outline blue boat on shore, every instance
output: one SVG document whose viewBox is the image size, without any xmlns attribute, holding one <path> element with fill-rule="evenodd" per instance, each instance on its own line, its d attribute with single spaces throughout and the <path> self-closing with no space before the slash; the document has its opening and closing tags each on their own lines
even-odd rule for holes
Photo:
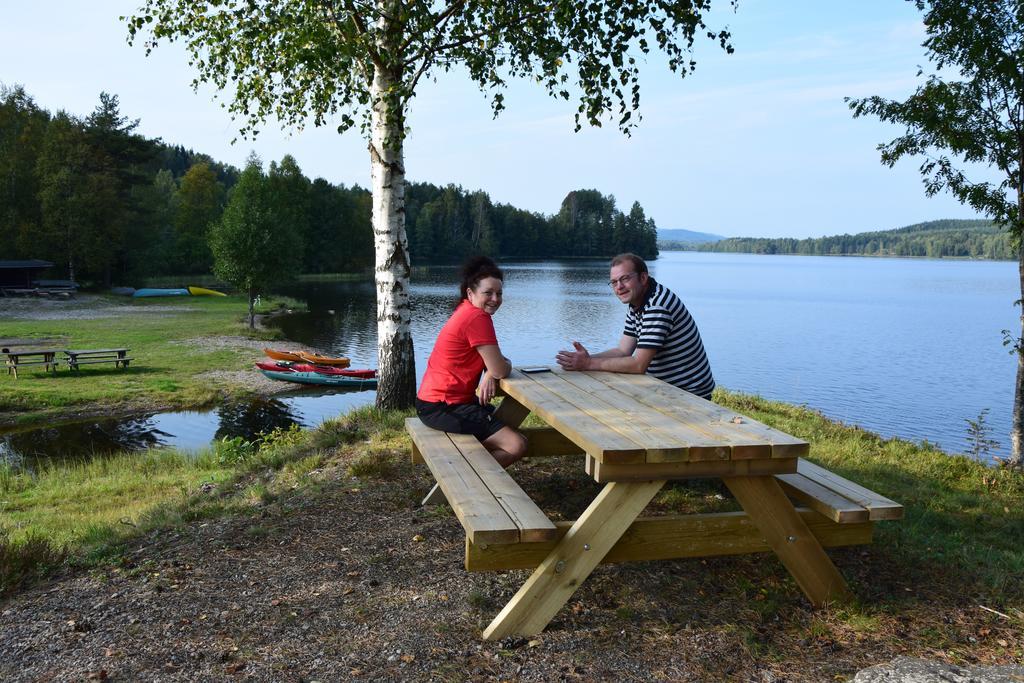
<svg viewBox="0 0 1024 683">
<path fill-rule="evenodd" d="M 363 378 L 341 375 L 329 375 L 316 372 L 302 372 L 285 370 L 279 372 L 264 369 L 260 369 L 261 373 L 270 379 L 304 384 L 334 386 L 366 389 L 377 388 L 377 378 Z"/>
<path fill-rule="evenodd" d="M 186 288 L 143 288 L 135 290 L 132 296 L 136 298 L 151 297 L 188 296 L 190 296 L 190 291 Z"/>
<path fill-rule="evenodd" d="M 132 297 L 157 297 L 180 296 L 216 296 L 223 297 L 227 295 L 218 291 L 206 288 L 194 286 L 189 286 L 185 288 L 143 288 L 134 290 Z"/>
</svg>

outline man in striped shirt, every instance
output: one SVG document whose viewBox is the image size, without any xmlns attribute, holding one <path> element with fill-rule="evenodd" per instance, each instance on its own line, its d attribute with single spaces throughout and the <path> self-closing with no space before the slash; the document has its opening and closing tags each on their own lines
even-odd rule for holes
<svg viewBox="0 0 1024 683">
<path fill-rule="evenodd" d="M 715 383 L 697 326 L 681 300 L 672 292 L 650 276 L 644 259 L 628 252 L 612 259 L 609 284 L 620 301 L 629 305 L 623 333 L 617 347 L 592 355 L 579 342 L 573 341 L 574 350 L 560 350 L 555 359 L 565 370 L 598 370 L 638 374 L 647 373 L 703 398 L 710 399 Z"/>
</svg>

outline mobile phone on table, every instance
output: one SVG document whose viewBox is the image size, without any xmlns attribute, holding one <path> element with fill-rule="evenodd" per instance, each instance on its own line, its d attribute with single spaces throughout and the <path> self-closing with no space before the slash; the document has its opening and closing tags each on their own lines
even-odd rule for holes
<svg viewBox="0 0 1024 683">
<path fill-rule="evenodd" d="M 525 367 L 519 368 L 521 372 L 531 374 L 533 373 L 550 372 L 551 368 L 544 366 L 529 366 Z"/>
</svg>

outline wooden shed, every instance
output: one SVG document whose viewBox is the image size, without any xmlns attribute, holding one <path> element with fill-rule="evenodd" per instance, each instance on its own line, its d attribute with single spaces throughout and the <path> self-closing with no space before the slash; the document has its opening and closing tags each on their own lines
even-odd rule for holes
<svg viewBox="0 0 1024 683">
<path fill-rule="evenodd" d="M 53 267 L 54 263 L 36 259 L 31 260 L 0 260 L 0 287 L 14 289 L 33 289 L 39 273 L 49 268 Z"/>
</svg>

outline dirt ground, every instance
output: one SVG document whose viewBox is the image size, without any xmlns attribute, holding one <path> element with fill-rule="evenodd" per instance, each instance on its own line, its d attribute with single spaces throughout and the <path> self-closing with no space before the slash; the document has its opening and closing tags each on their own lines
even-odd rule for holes
<svg viewBox="0 0 1024 683">
<path fill-rule="evenodd" d="M 56 299 L 41 297 L 0 297 L 0 316 L 32 320 L 95 319 L 109 317 L 118 317 L 124 313 L 131 301 L 131 297 L 125 297 L 123 305 L 117 300 L 86 293 L 81 293 L 70 299 Z M 131 309 L 133 314 L 143 312 L 147 314 L 162 315 L 184 311 L 190 309 L 186 304 L 168 304 L 149 305 L 144 308 L 135 307 Z"/>
<path fill-rule="evenodd" d="M 346 466 L 358 451 L 333 453 L 307 484 L 254 504 L 249 514 L 183 523 L 179 528 L 138 540 L 113 567 L 72 571 L 0 604 L 0 681 L 184 681 L 205 680 L 300 681 L 821 681 L 848 680 L 856 671 L 903 654 L 968 664 L 1006 663 L 1005 652 L 1021 648 L 1021 633 L 1001 627 L 999 618 L 980 609 L 972 599 L 917 576 L 893 574 L 883 550 L 867 547 L 830 551 L 863 606 L 859 617 L 833 610 L 813 611 L 776 559 L 762 556 L 599 566 L 540 636 L 482 642 L 480 633 L 527 578 L 528 572 L 467 573 L 463 568 L 464 531 L 447 506 L 423 508 L 416 503 L 432 483 L 425 468 L 410 466 L 406 453 L 380 453 L 380 473 L 370 478 L 354 479 Z M 575 517 L 598 490 L 575 462 L 549 459 L 516 464 L 513 475 L 553 519 Z M 871 605 L 883 603 L 886 609 L 873 615 Z M 273 473 L 259 474 L 269 486 Z"/>
</svg>

